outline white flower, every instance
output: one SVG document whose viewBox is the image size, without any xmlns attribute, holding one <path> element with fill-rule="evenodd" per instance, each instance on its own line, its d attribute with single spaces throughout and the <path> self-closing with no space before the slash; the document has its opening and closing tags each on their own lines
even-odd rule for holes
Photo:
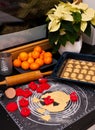
<svg viewBox="0 0 95 130">
<path fill-rule="evenodd" d="M 54 32 L 58 30 L 60 28 L 60 24 L 61 24 L 59 20 L 57 19 L 53 19 L 55 20 L 52 20 L 49 24 L 48 28 L 50 32 Z"/>
<path fill-rule="evenodd" d="M 82 21 L 89 21 L 93 19 L 91 18 L 94 18 L 95 11 L 91 8 L 88 8 L 88 9 L 83 12 L 85 13 L 82 13 Z"/>
<path fill-rule="evenodd" d="M 81 22 L 81 31 L 84 32 L 87 26 L 87 22 L 85 21 L 83 22 Z"/>
<path fill-rule="evenodd" d="M 78 5 L 78 9 L 85 10 L 88 8 L 88 4 L 83 3 L 79 3 Z"/>
<path fill-rule="evenodd" d="M 67 3 L 63 2 L 59 2 L 59 4 L 57 5 L 55 5 L 55 7 L 49 10 L 47 14 L 48 28 L 49 32 L 53 32 L 51 33 L 49 33 L 49 38 L 53 39 L 51 40 L 50 40 L 53 46 L 54 43 L 57 51 L 58 48 L 61 44 L 65 46 L 68 40 L 69 41 L 73 44 L 74 44 L 74 43 L 79 36 L 80 33 L 83 32 L 87 34 L 90 34 L 90 30 L 92 25 L 94 25 L 95 27 L 95 10 L 91 8 L 88 7 L 88 4 L 82 3 L 77 4 L 74 2 L 75 3 L 65 2 Z M 54 36 L 53 34 L 54 31 Z"/>
<path fill-rule="evenodd" d="M 95 16 L 91 21 L 92 25 L 94 25 L 95 27 Z"/>
</svg>

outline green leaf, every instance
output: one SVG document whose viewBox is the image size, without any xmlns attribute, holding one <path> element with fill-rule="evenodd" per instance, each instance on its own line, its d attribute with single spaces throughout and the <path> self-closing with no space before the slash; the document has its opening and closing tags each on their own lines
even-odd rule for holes
<svg viewBox="0 0 95 130">
<path fill-rule="evenodd" d="M 49 41 L 52 46 L 55 45 L 56 40 L 57 41 L 59 34 L 58 32 L 52 32 L 54 33 L 51 32 L 49 33 L 48 34 Z"/>
<path fill-rule="evenodd" d="M 72 34 L 70 33 L 69 33 L 66 35 L 69 42 L 70 41 L 73 45 L 74 43 L 77 39 L 79 37 L 77 33 L 76 32 Z"/>
<path fill-rule="evenodd" d="M 53 47 L 52 53 L 56 53 L 58 50 L 60 46 L 59 42 L 58 44 Z"/>
<path fill-rule="evenodd" d="M 80 32 L 80 23 L 77 23 L 73 25 L 73 27 L 76 32 Z"/>
<path fill-rule="evenodd" d="M 66 35 L 62 35 L 64 36 L 60 36 L 59 39 L 59 43 L 61 46 L 61 43 L 64 47 L 66 45 L 67 39 Z"/>
<path fill-rule="evenodd" d="M 66 31 L 73 32 L 73 29 L 72 22 L 64 21 L 62 21 L 61 26 L 60 28 L 64 28 Z"/>
<path fill-rule="evenodd" d="M 81 21 L 81 17 L 82 18 L 80 13 L 78 12 L 74 12 L 72 15 L 75 22 L 77 23 Z"/>
</svg>

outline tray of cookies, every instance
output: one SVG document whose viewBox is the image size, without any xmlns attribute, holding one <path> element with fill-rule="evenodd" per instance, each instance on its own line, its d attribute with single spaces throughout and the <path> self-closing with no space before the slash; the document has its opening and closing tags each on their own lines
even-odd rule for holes
<svg viewBox="0 0 95 130">
<path fill-rule="evenodd" d="M 93 55 L 85 54 L 70 52 L 65 52 L 60 58 L 58 62 L 53 71 L 52 76 L 56 78 L 59 78 L 63 80 L 75 83 L 89 85 L 95 85 L 95 56 Z"/>
</svg>

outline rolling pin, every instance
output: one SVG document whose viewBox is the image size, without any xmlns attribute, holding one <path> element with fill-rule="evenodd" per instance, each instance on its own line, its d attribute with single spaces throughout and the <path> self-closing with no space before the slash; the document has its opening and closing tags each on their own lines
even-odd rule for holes
<svg viewBox="0 0 95 130">
<path fill-rule="evenodd" d="M 52 71 L 43 72 L 43 73 L 39 70 L 36 71 L 28 72 L 22 74 L 12 75 L 14 76 L 9 76 L 5 77 L 5 80 L 1 81 L 0 84 L 1 85 L 11 86 L 24 83 L 39 79 L 39 78 L 43 78 L 41 77 L 52 74 Z"/>
</svg>

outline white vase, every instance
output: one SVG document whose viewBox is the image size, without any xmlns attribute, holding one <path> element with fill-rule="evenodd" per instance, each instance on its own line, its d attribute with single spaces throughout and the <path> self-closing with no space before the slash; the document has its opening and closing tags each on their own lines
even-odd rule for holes
<svg viewBox="0 0 95 130">
<path fill-rule="evenodd" d="M 82 43 L 82 35 L 79 40 L 80 41 L 77 41 L 73 44 L 72 44 L 68 41 L 65 46 L 65 48 L 62 44 L 60 47 L 58 51 L 59 53 L 60 54 L 61 54 L 62 56 L 63 52 L 69 51 L 67 52 L 74 52 L 79 53 L 81 51 Z"/>
</svg>

